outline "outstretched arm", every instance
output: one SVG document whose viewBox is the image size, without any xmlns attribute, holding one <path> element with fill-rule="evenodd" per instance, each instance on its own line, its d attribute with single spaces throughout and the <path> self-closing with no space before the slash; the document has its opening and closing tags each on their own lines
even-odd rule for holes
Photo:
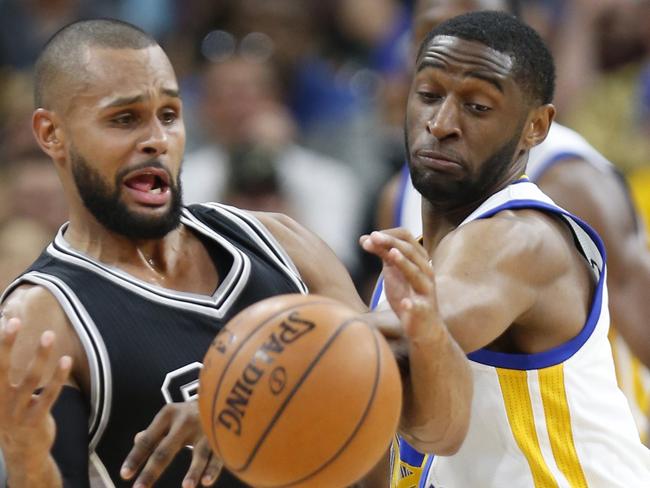
<svg viewBox="0 0 650 488">
<path fill-rule="evenodd" d="M 469 425 L 473 380 L 465 354 L 492 344 L 506 334 L 511 334 L 507 344 L 518 352 L 530 353 L 556 346 L 577 334 L 586 319 L 590 291 L 585 262 L 577 255 L 568 230 L 554 219 L 533 211 L 505 212 L 485 221 L 473 222 L 447 236 L 436 248 L 431 261 L 424 249 L 403 229 L 393 229 L 361 237 L 364 249 L 379 256 L 384 262 L 385 290 L 388 302 L 400 319 L 408 346 L 410 372 L 404 383 L 404 406 L 400 434 L 419 451 L 447 455 L 456 451 L 462 443 Z M 574 273 L 585 278 L 578 292 L 557 297 L 558 280 L 571 280 Z M 558 321 L 548 321 L 544 314 L 563 317 Z M 575 309 L 575 313 L 561 313 L 568 309 Z"/>
<path fill-rule="evenodd" d="M 471 372 L 463 351 L 450 335 L 439 312 L 433 268 L 425 251 L 408 232 L 401 228 L 361 237 L 361 243 L 364 249 L 380 257 L 384 264 L 384 277 L 387 297 L 391 306 L 402 322 L 409 349 L 410 376 L 404 384 L 404 402 L 400 430 L 405 439 L 414 447 L 423 452 L 435 452 L 441 455 L 449 455 L 458 450 L 467 432 L 472 394 Z"/>
</svg>

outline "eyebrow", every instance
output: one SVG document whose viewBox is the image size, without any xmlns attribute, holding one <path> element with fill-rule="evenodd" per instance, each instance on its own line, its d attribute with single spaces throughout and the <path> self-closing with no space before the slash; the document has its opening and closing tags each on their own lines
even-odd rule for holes
<svg viewBox="0 0 650 488">
<path fill-rule="evenodd" d="M 132 97 L 122 97 L 115 99 L 107 104 L 106 104 L 104 108 L 109 108 L 120 107 L 134 104 L 141 103 L 147 99 L 148 97 L 144 95 L 140 94 Z M 180 98 L 180 94 L 178 89 L 163 88 L 161 91 L 163 95 L 174 98 Z"/>
<path fill-rule="evenodd" d="M 499 80 L 491 76 L 481 72 L 477 71 L 471 71 L 464 73 L 465 77 L 469 77 L 479 79 L 488 83 L 495 87 L 499 92 L 504 93 L 504 89 L 503 86 Z M 417 68 L 417 73 L 421 72 L 422 70 L 427 68 L 440 69 L 444 69 L 445 65 L 441 62 L 428 58 L 423 58 L 419 64 Z"/>
</svg>

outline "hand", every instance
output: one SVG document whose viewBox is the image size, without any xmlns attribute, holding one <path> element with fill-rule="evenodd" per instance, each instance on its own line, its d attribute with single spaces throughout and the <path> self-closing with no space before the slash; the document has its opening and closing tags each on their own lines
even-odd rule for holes
<svg viewBox="0 0 650 488">
<path fill-rule="evenodd" d="M 18 319 L 12 318 L 7 321 L 0 335 L 0 411 L 0 446 L 3 450 L 8 467 L 15 465 L 23 466 L 27 462 L 31 462 L 36 469 L 42 469 L 47 464 L 43 461 L 50 458 L 50 451 L 55 438 L 55 423 L 50 411 L 70 373 L 72 359 L 68 356 L 61 357 L 54 372 L 48 381 L 44 380 L 45 369 L 51 354 L 56 335 L 49 330 L 42 334 L 34 357 L 20 382 L 13 384 L 10 379 L 11 355 L 21 324 Z M 33 393 L 42 384 L 42 389 L 38 395 Z M 23 473 L 25 477 L 36 473 Z"/>
<path fill-rule="evenodd" d="M 143 469 L 134 484 L 134 488 L 144 488 L 153 486 L 164 470 L 170 463 L 178 452 L 187 445 L 193 445 L 192 463 L 182 484 L 182 488 L 192 488 L 198 485 L 200 479 L 202 486 L 211 486 L 216 481 L 221 469 L 222 463 L 213 453 L 201 428 L 197 402 L 196 401 L 167 404 L 161 409 L 147 429 L 137 434 L 134 440 L 134 445 L 123 464 L 120 474 L 125 479 L 131 479 L 146 461 Z"/>
<path fill-rule="evenodd" d="M 436 329 L 435 325 L 442 323 L 438 312 L 434 273 L 427 253 L 406 229 L 391 229 L 360 237 L 360 242 L 364 250 L 380 257 L 383 263 L 384 289 L 388 303 L 399 318 L 404 328 L 405 335 L 411 340 L 425 339 L 435 335 Z"/>
</svg>

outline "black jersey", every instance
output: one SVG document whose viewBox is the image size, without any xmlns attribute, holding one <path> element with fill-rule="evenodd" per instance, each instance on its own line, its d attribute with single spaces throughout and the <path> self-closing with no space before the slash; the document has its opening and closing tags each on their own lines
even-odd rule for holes
<svg viewBox="0 0 650 488">
<path fill-rule="evenodd" d="M 147 427 L 165 403 L 196 399 L 201 362 L 213 338 L 229 319 L 247 306 L 268 297 L 284 293 L 307 292 L 292 262 L 269 232 L 250 214 L 226 205 L 206 204 L 186 207 L 181 221 L 201 239 L 219 271 L 220 284 L 211 296 L 175 291 L 146 283 L 118 269 L 101 263 L 71 248 L 63 237 L 65 226 L 30 269 L 8 288 L 5 295 L 21 284 L 35 284 L 45 287 L 56 297 L 76 331 L 86 352 L 91 374 L 90 409 L 90 459 L 104 479 L 108 477 L 115 486 L 127 486 L 118 475 L 121 465 L 132 446 L 134 435 Z M 190 453 L 187 449 L 166 471 L 157 486 L 179 487 L 189 467 Z M 219 485 L 234 486 L 232 480 Z"/>
</svg>

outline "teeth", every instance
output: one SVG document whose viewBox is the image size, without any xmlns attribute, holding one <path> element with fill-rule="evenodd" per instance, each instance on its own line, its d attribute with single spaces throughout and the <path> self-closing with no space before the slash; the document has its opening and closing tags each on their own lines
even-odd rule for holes
<svg viewBox="0 0 650 488">
<path fill-rule="evenodd" d="M 153 189 L 149 191 L 150 193 L 155 194 L 160 194 L 162 192 L 162 188 L 158 187 L 158 188 Z"/>
</svg>

